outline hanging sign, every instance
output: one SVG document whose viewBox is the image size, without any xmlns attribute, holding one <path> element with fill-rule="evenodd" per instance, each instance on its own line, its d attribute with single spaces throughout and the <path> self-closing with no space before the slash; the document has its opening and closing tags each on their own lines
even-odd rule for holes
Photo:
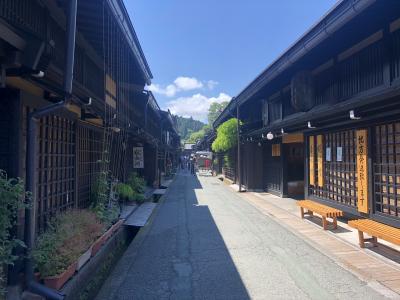
<svg viewBox="0 0 400 300">
<path fill-rule="evenodd" d="M 358 197 L 357 201 L 358 205 L 358 212 L 368 213 L 368 139 L 367 130 L 357 130 L 356 135 L 356 156 L 357 178 L 357 189 Z"/>
<path fill-rule="evenodd" d="M 133 147 L 133 168 L 140 169 L 144 168 L 144 156 L 143 147 Z"/>
<path fill-rule="evenodd" d="M 342 147 L 337 147 L 337 154 L 336 152 L 337 156 L 336 154 L 337 159 L 336 159 L 338 162 L 342 162 L 343 159 L 342 156 L 343 151 L 342 153 Z"/>
<path fill-rule="evenodd" d="M 323 137 L 322 135 L 318 135 L 317 138 L 317 161 L 318 179 L 318 185 L 319 187 L 323 187 L 324 183 L 324 179 L 323 160 Z"/>
<path fill-rule="evenodd" d="M 329 147 L 326 148 L 326 152 L 325 155 L 326 153 L 325 157 L 326 155 L 326 161 L 330 162 L 331 160 L 331 148 Z"/>
<path fill-rule="evenodd" d="M 309 184 L 313 186 L 314 184 L 315 186 L 315 169 L 314 171 L 315 161 L 314 159 L 315 155 L 315 143 L 314 136 L 310 136 L 309 139 Z"/>
</svg>

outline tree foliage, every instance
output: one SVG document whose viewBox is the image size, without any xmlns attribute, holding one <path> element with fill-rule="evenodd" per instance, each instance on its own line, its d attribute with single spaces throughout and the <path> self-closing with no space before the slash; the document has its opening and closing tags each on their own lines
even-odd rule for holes
<svg viewBox="0 0 400 300">
<path fill-rule="evenodd" d="M 208 124 L 212 125 L 214 122 L 229 103 L 228 101 L 226 101 L 219 103 L 215 102 L 210 105 L 208 112 Z"/>
<path fill-rule="evenodd" d="M 186 142 L 189 143 L 196 143 L 197 141 L 202 139 L 205 135 L 211 131 L 211 126 L 209 125 L 204 125 L 202 129 L 196 132 L 191 133 L 189 137 Z"/>
<path fill-rule="evenodd" d="M 196 132 L 202 129 L 205 124 L 201 121 L 195 120 L 192 118 L 187 118 L 179 116 L 176 116 L 178 132 L 180 136 L 182 141 L 186 141 L 193 132 Z"/>
<path fill-rule="evenodd" d="M 212 150 L 216 152 L 223 152 L 228 150 L 235 146 L 237 143 L 237 128 L 238 122 L 236 118 L 231 118 L 225 122 L 220 125 L 217 129 L 217 136 L 212 145 Z"/>
</svg>

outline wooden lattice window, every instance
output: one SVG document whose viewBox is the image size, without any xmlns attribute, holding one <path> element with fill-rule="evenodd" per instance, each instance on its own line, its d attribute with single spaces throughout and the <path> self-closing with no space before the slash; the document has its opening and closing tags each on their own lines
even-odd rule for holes
<svg viewBox="0 0 400 300">
<path fill-rule="evenodd" d="M 324 135 L 324 183 L 323 187 L 319 187 L 318 184 L 309 187 L 310 194 L 346 205 L 353 207 L 356 207 L 357 203 L 356 182 L 356 155 L 355 130 L 348 130 L 346 131 L 329 133 Z M 315 181 L 317 182 L 318 175 L 317 170 L 317 153 L 315 153 L 314 163 L 315 177 Z"/>
<path fill-rule="evenodd" d="M 93 184 L 100 174 L 102 157 L 103 143 L 103 130 L 87 125 L 77 125 L 77 157 L 78 179 L 77 189 L 78 197 L 78 208 L 87 208 L 90 204 L 90 200 Z"/>
<path fill-rule="evenodd" d="M 38 150 L 37 188 L 38 210 L 38 230 L 42 231 L 45 227 L 48 220 L 58 212 L 66 209 L 75 205 L 75 123 L 70 120 L 56 116 L 49 116 L 40 119 L 40 128 L 38 138 L 39 145 Z"/>
<path fill-rule="evenodd" d="M 375 126 L 374 145 L 373 167 L 374 173 L 374 192 L 375 210 L 378 212 L 398 217 L 400 208 L 400 142 L 400 122 Z"/>
</svg>

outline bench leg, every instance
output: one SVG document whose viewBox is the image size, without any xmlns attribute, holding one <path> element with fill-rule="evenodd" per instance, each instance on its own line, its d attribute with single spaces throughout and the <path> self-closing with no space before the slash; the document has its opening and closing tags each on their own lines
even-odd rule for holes
<svg viewBox="0 0 400 300">
<path fill-rule="evenodd" d="M 362 231 L 358 230 L 359 242 L 359 244 L 361 248 L 365 248 L 365 246 L 364 235 Z"/>
<path fill-rule="evenodd" d="M 322 217 L 322 222 L 324 231 L 325 230 L 327 230 L 327 222 L 326 217 Z"/>
<path fill-rule="evenodd" d="M 377 237 L 372 237 L 372 240 L 371 241 L 374 247 L 377 247 L 378 246 L 377 242 L 378 243 Z"/>
<path fill-rule="evenodd" d="M 336 229 L 337 229 L 337 217 L 333 217 L 333 228 Z"/>
<path fill-rule="evenodd" d="M 301 218 L 304 219 L 304 209 L 305 208 L 301 207 L 300 206 Z"/>
<path fill-rule="evenodd" d="M 312 217 L 313 217 L 313 211 L 308 210 L 308 214 Z"/>
</svg>

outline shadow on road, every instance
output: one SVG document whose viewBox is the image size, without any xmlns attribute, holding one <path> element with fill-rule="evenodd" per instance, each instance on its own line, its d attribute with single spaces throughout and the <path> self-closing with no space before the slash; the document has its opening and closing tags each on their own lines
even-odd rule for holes
<svg viewBox="0 0 400 300">
<path fill-rule="evenodd" d="M 195 298 L 212 299 L 218 298 L 231 299 L 250 299 L 245 286 L 213 217 L 208 206 L 199 204 L 197 193 L 203 193 L 208 196 L 209 191 L 204 191 L 202 185 L 197 176 L 190 176 L 186 182 L 185 206 L 186 206 L 187 227 L 190 237 L 190 259 L 193 269 L 192 280 L 193 278 L 193 289 Z M 173 188 L 179 189 L 179 184 Z M 181 180 L 178 176 L 177 181 Z"/>
</svg>

